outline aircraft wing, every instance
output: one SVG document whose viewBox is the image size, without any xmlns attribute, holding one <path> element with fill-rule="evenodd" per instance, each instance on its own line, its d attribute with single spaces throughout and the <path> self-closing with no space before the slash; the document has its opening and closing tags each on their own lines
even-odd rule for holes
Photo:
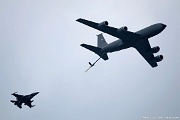
<svg viewBox="0 0 180 120">
<path fill-rule="evenodd" d="M 108 34 L 121 39 L 122 40 L 130 40 L 135 39 L 140 37 L 140 35 L 129 31 L 125 31 L 120 33 L 116 32 L 118 31 L 118 29 L 113 27 L 107 26 L 99 27 L 99 23 L 97 23 L 83 19 L 79 18 L 80 19 L 75 20 L 86 25 L 93 28 Z"/>
<path fill-rule="evenodd" d="M 29 100 L 24 103 L 24 104 L 30 107 L 30 108 L 35 106 L 30 103 L 33 103 Z"/>
<path fill-rule="evenodd" d="M 19 94 L 14 93 L 10 95 L 12 95 L 15 96 L 17 100 L 23 97 L 23 95 L 19 95 Z"/>
<path fill-rule="evenodd" d="M 143 40 L 142 42 L 137 44 L 134 46 L 135 48 L 144 58 L 152 67 L 154 67 L 158 66 L 156 61 L 152 60 L 155 58 L 153 54 L 154 53 L 150 53 L 148 52 L 151 48 L 150 44 L 149 43 L 148 38 L 147 40 Z"/>
<path fill-rule="evenodd" d="M 18 99 L 24 96 L 22 95 L 15 94 L 14 96 Z"/>
<path fill-rule="evenodd" d="M 22 103 L 21 102 L 16 105 L 21 109 L 22 107 Z"/>
</svg>

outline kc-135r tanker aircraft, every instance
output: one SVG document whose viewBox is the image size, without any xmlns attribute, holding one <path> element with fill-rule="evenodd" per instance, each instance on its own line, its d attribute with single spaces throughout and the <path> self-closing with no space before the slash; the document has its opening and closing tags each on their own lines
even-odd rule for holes
<svg viewBox="0 0 180 120">
<path fill-rule="evenodd" d="M 80 19 L 75 20 L 86 25 L 93 28 L 108 34 L 113 36 L 119 38 L 119 39 L 113 42 L 108 44 L 105 40 L 102 34 L 98 35 L 98 40 L 97 47 L 90 45 L 85 44 L 81 44 L 81 46 L 95 53 L 101 57 L 99 58 L 105 59 L 103 60 L 108 60 L 107 52 L 108 53 L 109 53 L 117 51 L 131 47 L 134 47 L 143 57 L 152 67 L 158 67 L 157 62 L 159 62 L 163 60 L 163 56 L 161 55 L 154 56 L 154 53 L 157 53 L 160 49 L 160 47 L 158 46 L 151 48 L 148 39 L 158 34 L 163 31 L 166 27 L 166 25 L 161 23 L 154 24 L 150 26 L 136 32 L 131 32 L 127 30 L 129 29 L 125 26 L 118 29 L 113 27 L 108 26 L 108 22 L 106 21 L 99 23 L 97 23 L 83 19 L 79 18 Z M 99 59 L 94 63 L 92 65 L 89 61 L 90 67 L 88 70 L 99 60 Z"/>
</svg>

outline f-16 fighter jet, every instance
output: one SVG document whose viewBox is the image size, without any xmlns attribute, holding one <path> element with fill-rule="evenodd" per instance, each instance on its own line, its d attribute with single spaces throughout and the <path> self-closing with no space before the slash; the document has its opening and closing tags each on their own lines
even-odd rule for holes
<svg viewBox="0 0 180 120">
<path fill-rule="evenodd" d="M 101 57 L 99 58 L 105 59 L 103 60 L 108 60 L 107 52 L 108 53 L 109 53 L 117 51 L 131 47 L 135 48 L 142 56 L 151 66 L 152 67 L 158 67 L 157 62 L 159 62 L 163 60 L 163 56 L 161 55 L 154 56 L 154 53 L 157 53 L 160 49 L 160 47 L 159 46 L 153 47 L 151 48 L 150 44 L 148 39 L 158 34 L 163 31 L 166 27 L 166 25 L 161 23 L 154 24 L 150 26 L 140 30 L 136 32 L 130 32 L 126 26 L 120 28 L 116 28 L 108 26 L 108 22 L 106 21 L 99 23 L 97 23 L 83 19 L 80 18 L 80 19 L 75 20 L 86 25 L 93 28 L 108 34 L 113 36 L 119 38 L 119 39 L 113 42 L 108 44 L 105 40 L 102 34 L 98 35 L 98 42 L 97 47 L 90 45 L 85 44 L 81 44 L 81 46 L 95 53 Z M 92 63 L 91 67 L 93 65 Z"/>
<path fill-rule="evenodd" d="M 25 106 L 26 105 L 30 107 L 30 108 L 36 106 L 31 104 L 34 100 L 31 100 L 34 96 L 38 94 L 40 92 L 36 92 L 29 95 L 21 95 L 17 94 L 17 92 L 10 94 L 16 97 L 16 102 L 15 100 L 11 100 L 12 104 L 13 102 L 15 106 L 16 104 L 21 110 L 22 106 L 22 104 L 23 102 Z"/>
</svg>

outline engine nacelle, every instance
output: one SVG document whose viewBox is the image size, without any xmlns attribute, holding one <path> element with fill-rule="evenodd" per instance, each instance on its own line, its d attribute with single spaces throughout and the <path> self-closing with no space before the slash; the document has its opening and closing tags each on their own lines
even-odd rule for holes
<svg viewBox="0 0 180 120">
<path fill-rule="evenodd" d="M 163 55 L 159 55 L 155 57 L 154 60 L 155 62 L 159 62 L 163 60 Z"/>
<path fill-rule="evenodd" d="M 104 21 L 98 24 L 99 29 L 100 28 L 108 25 L 108 22 L 106 21 Z"/>
<path fill-rule="evenodd" d="M 120 28 L 116 31 L 119 33 L 125 32 L 129 29 L 125 26 Z"/>
<path fill-rule="evenodd" d="M 158 46 L 151 48 L 150 53 L 157 53 L 160 49 L 160 47 Z"/>
</svg>

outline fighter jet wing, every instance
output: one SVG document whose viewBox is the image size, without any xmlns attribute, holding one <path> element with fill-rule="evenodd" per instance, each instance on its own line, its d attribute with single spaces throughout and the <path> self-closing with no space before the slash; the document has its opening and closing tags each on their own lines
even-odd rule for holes
<svg viewBox="0 0 180 120">
<path fill-rule="evenodd" d="M 22 103 L 18 103 L 17 105 L 21 110 L 22 106 Z"/>
<path fill-rule="evenodd" d="M 24 96 L 22 95 L 15 94 L 14 96 L 18 99 Z"/>
<path fill-rule="evenodd" d="M 143 40 L 143 41 L 135 45 L 134 47 L 144 58 L 152 67 L 154 67 L 158 66 L 156 61 L 152 60 L 155 58 L 153 54 L 154 53 L 147 52 L 150 51 L 151 47 L 149 43 L 148 38 L 147 40 Z"/>
<path fill-rule="evenodd" d="M 105 25 L 107 26 L 99 27 L 99 23 L 97 23 L 83 19 L 79 18 L 80 19 L 75 20 L 86 25 L 93 28 L 108 34 L 121 39 L 122 40 L 130 40 L 135 39 L 140 37 L 140 35 L 129 31 L 125 31 L 120 33 L 116 32 L 119 30 L 116 28 L 112 27 Z"/>
<path fill-rule="evenodd" d="M 36 106 L 31 104 L 32 103 L 29 99 L 29 101 L 26 101 L 24 104 L 30 107 L 30 108 Z"/>
</svg>

